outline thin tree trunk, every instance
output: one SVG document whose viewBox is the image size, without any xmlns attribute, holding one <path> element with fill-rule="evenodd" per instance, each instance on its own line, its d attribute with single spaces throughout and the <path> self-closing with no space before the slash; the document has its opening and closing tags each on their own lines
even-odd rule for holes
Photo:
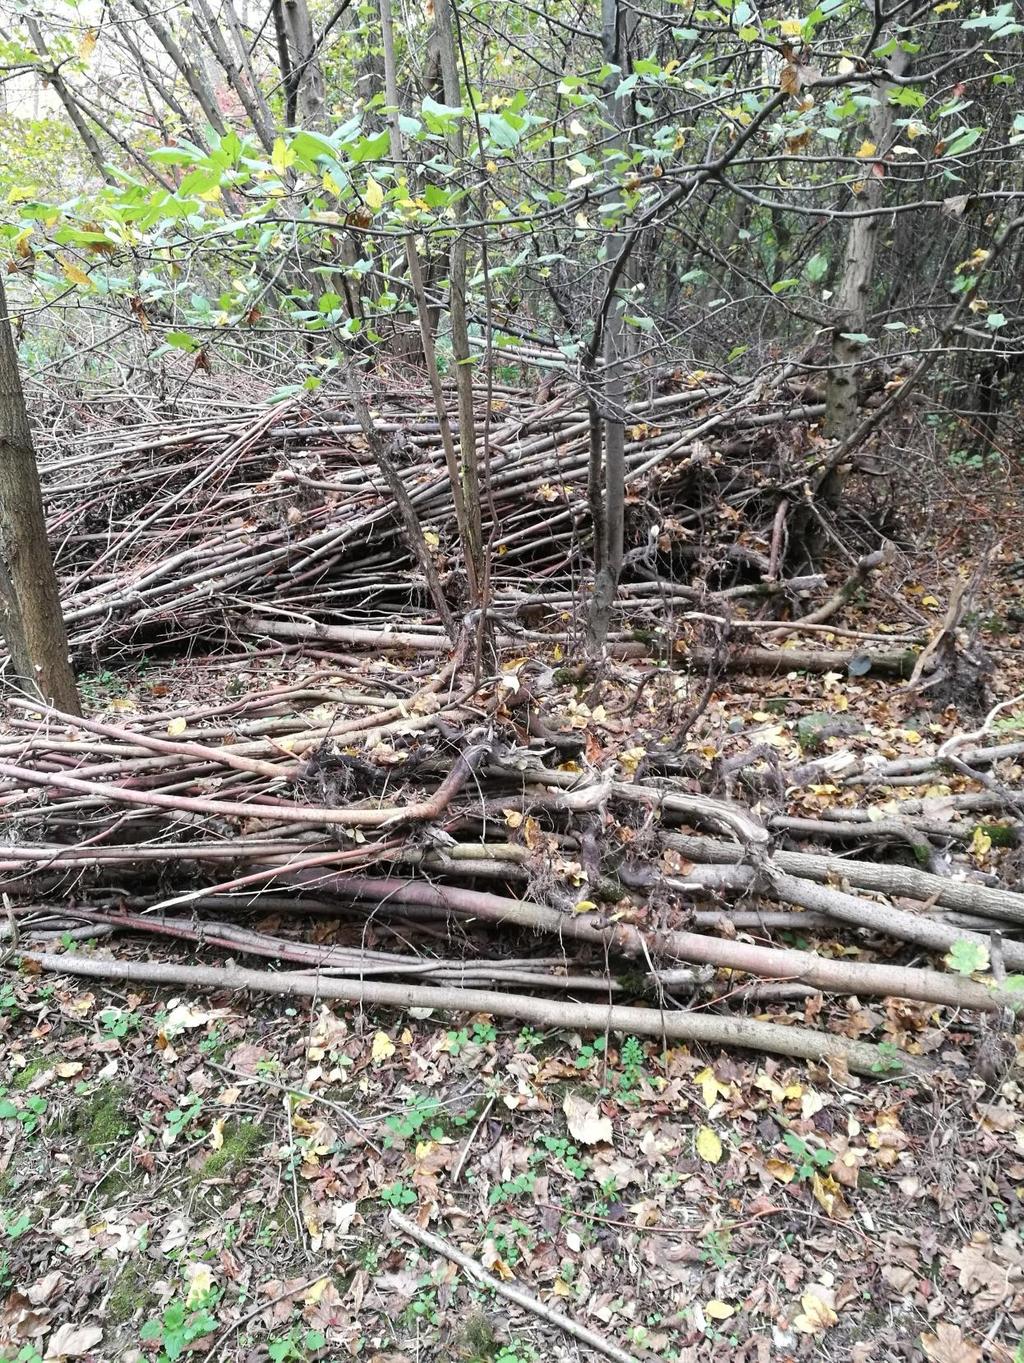
<svg viewBox="0 0 1024 1363">
<path fill-rule="evenodd" d="M 466 550 L 473 560 L 473 576 L 479 589 L 484 579 L 480 480 L 476 441 L 473 387 L 473 362 L 470 349 L 466 305 L 467 278 L 466 201 L 463 197 L 456 206 L 456 232 L 452 243 L 449 266 L 450 290 L 450 312 L 458 401 L 462 488 L 467 514 L 467 531 L 470 537 Z M 435 14 L 445 102 L 452 108 L 462 105 L 461 84 L 457 66 L 451 0 L 435 0 Z M 461 118 L 452 120 L 449 140 L 453 164 L 456 168 L 463 164 L 465 149 Z"/>
<path fill-rule="evenodd" d="M 188 58 L 174 36 L 158 15 L 151 13 L 143 0 L 127 0 L 132 8 L 143 18 L 166 53 L 185 81 L 188 88 L 215 132 L 222 135 L 227 131 L 213 92 L 209 88 L 202 70 Z"/>
<path fill-rule="evenodd" d="M 884 159 L 893 136 L 893 108 L 888 99 L 889 85 L 883 81 L 876 93 L 876 101 L 869 120 L 869 140 L 874 149 L 864 158 L 863 183 L 857 198 L 858 206 L 871 211 L 852 220 L 848 234 L 841 282 L 838 289 L 832 340 L 832 359 L 828 377 L 824 426 L 827 434 L 840 442 L 848 436 L 858 418 L 857 367 L 863 352 L 863 342 L 852 338 L 863 334 L 866 323 L 881 218 L 885 169 Z M 826 504 L 837 505 L 842 495 L 843 478 L 839 468 L 820 491 Z M 897 48 L 889 63 L 890 74 L 899 75 L 906 66 L 906 54 Z"/>
<path fill-rule="evenodd" d="M 303 127 L 316 129 L 322 126 L 325 118 L 326 98 L 323 73 L 308 7 L 306 0 L 282 0 L 280 7 L 290 49 L 293 85 L 298 119 Z M 296 115 L 293 111 L 291 122 L 295 121 Z"/>
<path fill-rule="evenodd" d="M 611 299 L 604 330 L 603 345 L 604 374 L 600 389 L 603 401 L 604 457 L 603 521 L 603 563 L 595 566 L 595 583 L 588 616 L 588 644 L 593 652 L 602 648 L 607 637 L 622 564 L 624 541 L 625 472 L 625 435 L 624 414 L 626 395 L 625 361 L 628 341 L 621 297 Z M 616 129 L 612 146 L 625 155 L 628 98 L 617 94 L 618 87 L 629 71 L 629 20 L 618 0 L 602 0 L 602 35 L 605 63 L 613 68 L 606 83 L 605 107 L 608 121 Z M 605 258 L 613 262 L 620 253 L 623 239 L 619 231 L 611 232 L 605 242 Z M 596 505 L 599 499 L 595 489 L 591 490 L 591 505 Z"/>
<path fill-rule="evenodd" d="M 61 610 L 58 587 L 47 538 L 40 486 L 4 289 L 0 279 L 0 627 L 9 650 L 12 670 L 26 690 L 72 714 L 81 713 Z"/>
<path fill-rule="evenodd" d="M 38 53 L 46 64 L 44 74 L 60 100 L 70 120 L 87 151 L 99 175 L 109 184 L 115 183 L 115 178 L 106 165 L 102 150 L 85 116 L 64 80 L 59 68 L 52 60 L 38 22 L 27 14 L 24 23 Z"/>
<path fill-rule="evenodd" d="M 464 558 L 470 599 L 475 602 L 480 598 L 480 585 L 476 576 L 476 564 L 471 551 L 473 540 L 469 528 L 458 460 L 447 409 L 447 401 L 441 383 L 421 264 L 414 232 L 405 233 L 404 244 L 410 285 L 416 303 L 424 362 L 437 414 L 448 474 L 451 480 L 454 509 Z M 378 0 L 382 32 L 385 75 L 385 97 L 387 103 L 391 158 L 397 168 L 405 164 L 399 118 L 400 102 L 394 36 L 394 24 L 390 0 Z"/>
</svg>

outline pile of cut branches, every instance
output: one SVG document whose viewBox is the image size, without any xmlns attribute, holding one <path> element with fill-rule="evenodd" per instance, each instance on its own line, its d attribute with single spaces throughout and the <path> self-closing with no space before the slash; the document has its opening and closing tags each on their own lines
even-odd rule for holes
<svg viewBox="0 0 1024 1363">
<path fill-rule="evenodd" d="M 481 687 L 467 677 L 465 646 L 430 679 L 392 667 L 354 693 L 307 681 L 247 699 L 118 719 L 76 719 L 15 699 L 0 750 L 0 795 L 7 831 L 0 859 L 9 914 L 7 953 L 41 968 L 110 979 L 244 989 L 517 1017 L 527 1022 L 741 1045 L 863 1070 L 885 1069 L 887 1052 L 860 1040 L 866 998 L 897 998 L 921 1003 L 920 1026 L 936 1004 L 998 1016 L 1017 1005 L 1016 972 L 1024 972 L 1024 895 L 971 872 L 962 854 L 980 835 L 1007 845 L 1019 841 L 1024 812 L 1004 780 L 1018 771 L 1024 743 L 992 743 L 987 732 L 949 740 L 932 755 L 881 762 L 847 748 L 785 765 L 751 739 L 728 760 L 653 742 L 640 725 L 622 737 L 618 757 L 588 755 L 578 729 L 553 728 L 541 698 L 554 683 L 526 663 Z M 113 936 L 183 943 L 203 964 L 78 948 L 80 939 Z M 900 782 L 932 786 L 939 777 L 964 787 L 942 801 L 903 799 L 899 816 L 881 816 L 872 793 Z M 758 1016 L 768 1001 L 797 1001 L 805 1024 L 817 1018 L 821 992 L 848 1001 L 828 1029 Z M 834 789 L 835 805 L 807 817 L 806 792 Z M 527 709 L 538 717 L 542 737 L 530 737 Z"/>
<path fill-rule="evenodd" d="M 41 469 L 72 648 L 78 661 L 138 658 L 146 650 L 260 640 L 284 651 L 319 642 L 348 648 L 390 643 L 443 653 L 451 644 L 421 563 L 411 552 L 388 485 L 357 413 L 290 399 L 275 406 L 211 408 L 185 419 L 118 426 L 108 420 L 77 433 L 71 454 L 63 437 L 43 446 Z M 818 515 L 806 481 L 826 447 L 813 425 L 823 409 L 778 384 L 771 388 L 699 374 L 633 407 L 627 428 L 627 549 L 611 652 L 643 654 L 655 643 L 667 654 L 684 629 L 698 667 L 724 652 L 725 635 L 742 650 L 753 635 L 799 617 L 814 632 L 888 559 L 879 542 L 857 545 L 836 589 L 809 559 L 807 524 Z M 577 392 L 567 389 L 539 405 L 525 391 L 492 387 L 478 395 L 477 423 L 484 463 L 483 533 L 492 557 L 488 602 L 507 641 L 573 640 L 590 573 L 589 418 Z M 393 390 L 373 404 L 374 433 L 386 442 L 453 614 L 458 616 L 461 567 L 450 481 L 430 395 Z M 879 638 L 878 668 L 907 674 L 916 626 L 902 639 Z M 772 665 L 747 649 L 744 666 Z"/>
</svg>

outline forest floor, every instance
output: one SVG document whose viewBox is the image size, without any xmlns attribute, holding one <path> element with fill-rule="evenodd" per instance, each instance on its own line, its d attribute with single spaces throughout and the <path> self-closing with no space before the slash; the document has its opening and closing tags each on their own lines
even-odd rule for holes
<svg viewBox="0 0 1024 1363">
<path fill-rule="evenodd" d="M 505 1281 L 527 1288 L 552 1316 L 565 1312 L 636 1358 L 678 1363 L 801 1359 L 1017 1363 L 1024 1357 L 1024 1037 L 994 1077 L 979 1071 L 986 1023 L 922 1004 L 814 998 L 743 1008 L 778 1023 L 817 1024 L 928 1056 L 937 1068 L 926 1084 L 900 1074 L 858 1078 L 751 1054 L 664 1047 L 652 1040 L 526 1029 L 485 1016 L 406 1015 L 248 997 L 120 988 L 23 970 L 0 978 L 0 1359 L 306 1361 L 356 1356 L 377 1362 L 537 1363 L 548 1358 L 598 1357 L 549 1320 L 498 1298 L 391 1218 L 394 1211 L 425 1225 Z M 799 757 L 798 721 L 811 710 L 848 711 L 862 724 L 854 743 L 888 757 L 929 750 L 972 722 L 951 709 L 914 711 L 891 681 L 780 672 L 774 677 L 727 679 L 691 739 L 723 750 L 739 730 Z M 123 714 L 282 679 L 271 663 L 254 678 L 180 662 L 124 673 L 100 671 L 82 689 L 90 710 Z M 994 558 L 981 633 L 996 662 L 995 698 L 1018 693 L 1022 587 L 1010 554 Z M 944 575 L 975 518 L 963 502 L 934 561 L 895 588 L 926 619 L 941 620 Z M 626 741 L 613 693 L 606 710 L 584 715 L 589 760 L 597 766 Z M 1019 880 L 1020 849 L 972 848 L 978 866 Z M 459 954 L 458 930 L 416 925 L 418 948 Z M 130 948 L 150 960 L 195 958 L 186 947 L 152 940 Z M 545 719 L 557 728 L 583 713 L 563 695 Z M 317 941 L 342 941 L 353 925 L 319 922 Z M 856 945 L 818 936 L 816 950 L 857 955 Z M 845 623 L 877 628 L 868 604 Z"/>
<path fill-rule="evenodd" d="M 505 1026 L 487 1017 L 412 1019 L 226 998 L 127 993 L 36 976 L 6 985 L 0 998 L 10 1106 L 1 1153 L 3 1318 L 12 1358 L 307 1360 L 356 1356 L 385 1363 L 424 1359 L 517 1363 L 592 1355 L 552 1324 L 493 1296 L 446 1259 L 422 1249 L 389 1220 L 392 1207 L 426 1221 L 500 1277 L 524 1286 L 640 1358 L 670 1360 L 807 1358 L 1007 1363 L 1019 1358 L 1024 1322 L 1024 1258 L 1020 1232 L 1024 1178 L 1024 1111 L 1017 1067 L 993 1090 L 971 1074 L 955 1025 L 931 1028 L 922 1008 L 851 1014 L 855 1027 L 914 1027 L 943 1065 L 937 1083 L 847 1079 L 771 1060 Z"/>
</svg>

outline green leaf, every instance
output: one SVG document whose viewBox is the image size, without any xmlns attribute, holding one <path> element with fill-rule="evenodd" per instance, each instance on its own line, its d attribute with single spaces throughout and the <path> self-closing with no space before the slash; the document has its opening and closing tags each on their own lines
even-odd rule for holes
<svg viewBox="0 0 1024 1363">
<path fill-rule="evenodd" d="M 1006 318 L 1004 314 L 996 312 L 989 313 L 986 320 L 988 327 L 994 330 L 1006 325 Z"/>
<path fill-rule="evenodd" d="M 958 156 L 975 144 L 982 137 L 983 128 L 973 128 L 967 130 L 954 139 L 946 147 L 943 154 L 945 157 Z"/>
<path fill-rule="evenodd" d="M 822 253 L 816 253 L 808 259 L 803 272 L 806 279 L 813 283 L 819 283 L 827 273 L 829 264 L 828 257 Z"/>
<path fill-rule="evenodd" d="M 953 970 L 961 975 L 968 976 L 976 972 L 985 971 L 989 965 L 989 953 L 987 947 L 982 943 L 961 939 L 954 943 L 945 958 L 946 964 Z"/>
<path fill-rule="evenodd" d="M 171 347 L 191 353 L 199 349 L 199 343 L 192 338 L 187 332 L 171 332 L 166 335 L 165 343 Z M 175 1115 L 180 1118 L 180 1113 L 175 1114 L 169 1113 L 169 1117 Z"/>
<path fill-rule="evenodd" d="M 871 339 L 866 333 L 841 333 L 841 338 L 856 344 L 869 344 Z"/>
</svg>

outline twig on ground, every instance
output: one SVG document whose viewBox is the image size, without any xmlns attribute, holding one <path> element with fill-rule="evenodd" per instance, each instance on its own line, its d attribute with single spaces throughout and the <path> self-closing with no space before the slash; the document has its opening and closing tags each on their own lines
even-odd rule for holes
<svg viewBox="0 0 1024 1363">
<path fill-rule="evenodd" d="M 569 1334 L 582 1343 L 617 1363 L 639 1363 L 637 1357 L 569 1317 L 557 1312 L 520 1286 L 509 1283 L 492 1275 L 475 1260 L 438 1235 L 426 1230 L 397 1211 L 392 1209 L 389 1219 L 398 1229 L 424 1247 L 462 1267 L 478 1282 L 542 1320 Z"/>
</svg>

